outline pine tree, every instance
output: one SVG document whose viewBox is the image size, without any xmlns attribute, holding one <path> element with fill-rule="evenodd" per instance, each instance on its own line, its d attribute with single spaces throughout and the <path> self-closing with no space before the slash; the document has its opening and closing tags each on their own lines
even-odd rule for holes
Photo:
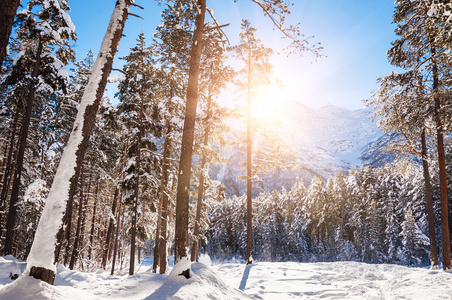
<svg viewBox="0 0 452 300">
<path fill-rule="evenodd" d="M 129 193 L 125 201 L 129 207 L 129 212 L 131 220 L 130 237 L 131 237 L 130 264 L 129 274 L 134 275 L 134 267 L 136 247 L 136 241 L 138 233 L 138 220 L 139 206 L 144 214 L 144 204 L 139 204 L 144 201 L 141 186 L 146 182 L 141 182 L 142 178 L 148 180 L 152 178 L 152 172 L 148 172 L 151 165 L 153 155 L 152 154 L 158 148 L 153 141 L 160 136 L 160 130 L 154 122 L 152 117 L 155 112 L 156 104 L 153 97 L 155 88 L 159 83 L 156 70 L 152 65 L 151 57 L 152 53 L 150 48 L 145 46 L 145 39 L 142 32 L 137 39 L 137 45 L 131 49 L 131 53 L 124 57 L 126 63 L 123 68 L 123 72 L 127 75 L 125 79 L 120 82 L 118 95 L 121 103 L 117 109 L 123 121 L 127 131 L 128 140 L 129 158 L 125 171 L 128 174 L 122 184 Z"/>
<path fill-rule="evenodd" d="M 54 254 L 56 243 L 55 239 L 60 227 L 70 188 L 75 188 L 83 158 L 98 109 L 112 65 L 119 41 L 121 37 L 130 4 L 128 0 L 119 0 L 116 4 L 115 10 L 110 21 L 107 33 L 103 40 L 100 53 L 93 68 L 93 73 L 97 76 L 91 76 L 80 105 L 73 130 L 69 139 L 68 144 L 64 151 L 45 205 L 43 212 L 27 262 L 27 269 L 34 278 L 41 279 L 53 285 L 55 275 Z"/>
<path fill-rule="evenodd" d="M 198 0 L 196 5 L 197 13 L 193 37 L 192 50 L 190 57 L 189 77 L 187 91 L 187 97 L 185 117 L 182 139 L 182 143 L 176 201 L 176 232 L 175 251 L 176 263 L 188 255 L 185 249 L 188 245 L 189 189 L 190 183 L 191 167 L 197 102 L 198 98 L 198 83 L 199 71 L 202 49 L 202 37 L 204 29 L 204 22 L 206 10 L 206 0 Z M 287 37 L 293 42 L 292 45 L 300 52 L 310 50 L 316 54 L 319 49 L 318 44 L 312 47 L 308 46 L 308 41 L 299 39 L 300 33 L 298 27 L 294 26 L 286 26 L 285 17 L 289 12 L 289 1 L 271 0 L 258 1 L 252 0 L 263 9 L 265 15 L 269 16 L 277 28 Z M 187 277 L 189 276 L 189 270 L 185 270 L 182 274 Z"/>
<path fill-rule="evenodd" d="M 449 74 L 446 70 L 450 64 L 449 59 L 445 52 L 447 41 L 447 35 L 444 30 L 448 25 L 440 18 L 431 18 L 434 13 L 431 9 L 434 1 L 420 0 L 416 1 L 396 1 L 396 11 L 394 15 L 394 22 L 399 23 L 396 32 L 399 38 L 388 52 L 392 65 L 408 70 L 401 74 L 393 73 L 383 79 L 381 89 L 377 96 L 381 101 L 375 105 L 384 104 L 379 113 L 388 118 L 381 121 L 387 128 L 403 133 L 409 143 L 413 143 L 411 132 L 416 132 L 415 138 L 422 141 L 422 146 L 411 147 L 412 151 L 416 147 L 423 160 L 430 226 L 430 232 L 432 260 L 433 265 L 437 264 L 435 251 L 433 218 L 430 192 L 428 167 L 425 155 L 426 144 L 424 122 L 430 119 L 434 121 L 436 134 L 436 147 L 438 152 L 440 183 L 441 181 L 441 222 L 443 265 L 445 269 L 450 269 L 450 243 L 449 239 L 447 185 L 445 161 L 443 112 L 442 94 L 448 87 Z"/>
<path fill-rule="evenodd" d="M 154 258 L 153 269 L 155 273 L 158 266 L 160 273 L 165 273 L 167 265 L 167 246 L 169 242 L 169 229 L 171 189 L 170 185 L 171 175 L 177 173 L 177 166 L 173 161 L 179 158 L 180 143 L 178 136 L 181 131 L 183 112 L 185 106 L 182 99 L 185 95 L 187 87 L 188 73 L 185 66 L 189 64 L 190 45 L 196 12 L 194 5 L 191 1 L 177 1 L 169 5 L 162 13 L 163 21 L 161 25 L 157 27 L 157 32 L 153 35 L 156 39 L 153 48 L 157 65 L 161 65 L 162 84 L 160 96 L 160 117 L 164 130 L 163 134 L 162 165 L 160 185 L 159 210 L 155 237 Z"/>
<path fill-rule="evenodd" d="M 237 83 L 246 95 L 246 124 L 247 131 L 246 138 L 247 160 L 246 164 L 247 172 L 246 178 L 247 186 L 247 264 L 252 264 L 252 184 L 257 178 L 256 162 L 253 165 L 253 142 L 256 138 L 254 135 L 256 129 L 253 125 L 252 114 L 252 102 L 259 87 L 269 81 L 268 74 L 271 74 L 271 66 L 268 61 L 272 53 L 271 49 L 265 47 L 255 35 L 256 29 L 252 27 L 249 21 L 244 20 L 241 25 L 242 31 L 240 34 L 240 43 L 230 49 L 235 57 L 245 64 L 245 68 L 240 72 L 243 77 L 242 81 Z"/>
<path fill-rule="evenodd" d="M 36 52 L 28 54 L 35 58 L 31 73 L 31 80 L 29 83 L 27 100 L 14 174 L 15 175 L 12 187 L 7 220 L 4 253 L 11 254 L 14 237 L 14 225 L 16 220 L 17 210 L 17 205 L 25 152 L 31 118 L 35 104 L 36 90 L 44 90 L 53 91 L 57 85 L 65 85 L 65 81 L 64 72 L 61 71 L 68 62 L 73 59 L 74 54 L 69 44 L 69 40 L 75 40 L 74 27 L 67 14 L 69 8 L 66 2 L 58 3 L 54 1 L 44 3 L 40 0 L 36 0 L 28 3 L 27 10 L 21 11 L 18 15 L 18 20 L 21 25 L 17 33 L 18 39 L 31 39 L 37 42 Z M 37 15 L 31 10 L 38 10 Z M 44 81 L 47 85 L 39 84 Z M 26 59 L 25 55 L 20 58 Z"/>
</svg>

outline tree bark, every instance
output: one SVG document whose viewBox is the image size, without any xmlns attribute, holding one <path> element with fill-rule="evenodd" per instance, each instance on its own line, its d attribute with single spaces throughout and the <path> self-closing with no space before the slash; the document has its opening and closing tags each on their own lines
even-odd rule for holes
<svg viewBox="0 0 452 300">
<path fill-rule="evenodd" d="M 204 169 L 207 162 L 206 154 L 203 154 L 202 158 L 200 175 L 199 176 L 199 181 L 197 203 L 197 207 L 195 221 L 191 254 L 191 262 L 198 261 L 199 241 L 199 237 L 200 225 L 204 192 Z M 211 103 L 212 99 L 210 95 L 208 96 L 207 111 L 207 115 L 205 123 L 205 130 L 203 144 L 206 148 L 208 146 L 209 138 L 210 125 L 211 109 Z"/>
<path fill-rule="evenodd" d="M 166 273 L 167 263 L 167 252 L 168 230 L 169 205 L 168 188 L 169 178 L 168 174 L 169 170 L 169 160 L 171 149 L 172 139 L 171 141 L 170 135 L 172 132 L 172 127 L 170 123 L 171 122 L 167 122 L 168 127 L 167 136 L 165 140 L 164 148 L 164 152 L 162 173 L 161 196 L 161 202 L 160 227 L 158 247 L 159 270 L 160 275 Z"/>
<path fill-rule="evenodd" d="M 427 212 L 428 225 L 429 229 L 430 249 L 430 264 L 432 268 L 437 268 L 438 264 L 438 258 L 436 238 L 434 219 L 434 214 L 432 194 L 432 189 L 430 180 L 429 167 L 427 159 L 427 150 L 425 132 L 425 128 L 423 128 L 421 136 L 422 150 L 421 154 L 422 156 L 423 170 L 425 185 L 426 202 Z"/>
<path fill-rule="evenodd" d="M 5 58 L 7 54 L 7 47 L 9 40 L 9 36 L 10 36 L 16 13 L 21 1 L 19 0 L 3 0 L 0 6 L 0 67 L 1 67 Z"/>
<path fill-rule="evenodd" d="M 13 179 L 15 166 L 15 162 L 17 159 L 19 144 L 19 142 L 15 148 L 15 142 L 16 130 L 18 123 L 19 110 L 17 109 L 11 134 L 9 145 L 8 153 L 6 159 L 7 163 L 5 167 L 5 171 L 3 175 L 3 181 L 2 188 L 0 196 L 0 236 L 2 235 L 3 223 L 3 216 L 6 209 L 6 205 L 9 192 Z M 21 134 L 23 126 L 23 121 L 21 127 L 19 137 Z M 13 150 L 16 149 L 16 151 Z"/>
<path fill-rule="evenodd" d="M 85 234 L 86 230 L 85 229 L 87 221 L 87 210 L 91 188 L 91 177 L 88 182 L 88 186 L 85 194 L 83 198 L 84 198 L 84 202 L 83 206 L 84 208 L 82 214 L 82 219 L 80 235 L 78 246 L 79 251 L 78 252 L 79 257 L 84 257 L 85 241 Z M 83 271 L 83 260 L 81 263 L 81 268 Z"/>
<path fill-rule="evenodd" d="M 64 258 L 64 264 L 66 267 L 69 261 L 69 255 L 71 248 L 70 246 L 71 244 L 72 229 L 73 215 L 74 197 L 76 192 L 76 188 L 75 185 L 72 189 L 72 185 L 71 183 L 70 193 L 69 191 L 69 196 L 66 208 L 66 214 L 67 224 L 65 230 L 65 239 L 66 246 Z"/>
<path fill-rule="evenodd" d="M 100 181 L 99 177 L 97 180 L 95 196 L 93 200 L 94 201 L 93 212 L 91 223 L 90 239 L 89 252 L 88 257 L 89 261 L 91 261 L 94 242 L 95 221 L 96 217 L 97 207 L 97 203 L 99 187 L 99 179 Z"/>
<path fill-rule="evenodd" d="M 27 260 L 27 270 L 31 270 L 33 266 L 46 268 L 55 272 L 55 266 L 52 261 L 56 242 L 56 235 L 60 227 L 66 204 L 67 204 L 71 182 L 76 182 L 79 176 L 81 164 L 88 145 L 90 135 L 95 122 L 95 118 L 106 86 L 107 81 L 128 14 L 131 0 L 117 0 L 107 31 L 102 42 L 101 49 L 92 70 L 92 74 L 82 97 L 72 133 L 69 138 L 68 145 L 64 151 L 40 220 L 33 245 Z"/>
<path fill-rule="evenodd" d="M 121 228 L 119 241 L 120 243 L 118 249 L 119 261 L 121 262 L 120 266 L 120 270 L 122 270 L 122 260 L 121 249 L 123 238 L 124 229 L 125 211 L 125 205 L 123 208 L 122 215 Z"/>
<path fill-rule="evenodd" d="M 443 268 L 445 270 L 451 269 L 451 256 L 450 245 L 448 213 L 447 177 L 444 145 L 443 128 L 441 118 L 441 108 L 440 99 L 438 94 L 439 82 L 438 68 L 434 61 L 432 66 L 433 86 L 433 93 L 434 107 L 436 127 L 437 143 L 438 159 L 440 174 L 441 208 L 441 237 Z M 434 60 L 437 52 L 432 46 L 432 56 Z"/>
<path fill-rule="evenodd" d="M 139 193 L 139 180 L 140 176 L 141 156 L 141 150 L 143 131 L 143 124 L 142 124 L 144 117 L 144 111 L 143 95 L 141 98 L 141 105 L 139 113 L 138 138 L 136 150 L 136 169 L 135 167 L 136 177 L 134 194 L 134 198 L 132 206 L 132 214 L 131 237 L 131 245 L 130 256 L 129 275 L 134 275 L 135 258 L 136 242 L 137 216 L 137 212 Z"/>
<path fill-rule="evenodd" d="M 14 178 L 9 205 L 9 209 L 7 219 L 5 240 L 4 255 L 12 254 L 12 249 L 14 238 L 14 230 L 17 212 L 17 205 L 19 193 L 19 189 L 21 185 L 21 176 L 28 134 L 35 98 L 35 93 L 36 87 L 35 80 L 38 76 L 41 63 L 41 57 L 43 46 L 41 39 L 39 39 L 36 55 L 36 60 L 33 67 L 31 83 L 30 84 L 23 126 L 20 141 L 17 160 L 15 167 Z"/>
<path fill-rule="evenodd" d="M 252 248 L 253 244 L 252 235 L 252 148 L 251 125 L 251 72 L 251 45 L 249 46 L 248 61 L 248 79 L 247 88 L 248 92 L 247 115 L 247 213 L 246 217 L 247 229 L 247 237 L 246 260 L 246 264 L 252 264 Z"/>
<path fill-rule="evenodd" d="M 16 131 L 18 126 L 19 120 L 19 110 L 17 107 L 14 114 L 14 118 L 10 128 L 10 137 L 9 142 L 5 141 L 5 149 L 4 158 L 2 164 L 2 169 L 5 171 L 1 175 L 0 180 L 2 183 L 2 190 L 0 200 L 0 207 L 4 206 L 6 199 L 3 195 L 3 191 L 9 179 L 11 171 L 13 159 L 13 155 L 14 143 L 16 135 Z"/>
<path fill-rule="evenodd" d="M 119 231 L 120 225 L 121 209 L 121 202 L 123 201 L 120 201 L 119 206 L 118 213 L 117 211 L 117 216 L 115 224 L 116 228 L 115 238 L 113 256 L 112 260 L 111 275 L 114 275 L 116 260 L 118 249 Z"/>
<path fill-rule="evenodd" d="M 188 246 L 189 203 L 189 194 L 191 171 L 196 112 L 198 97 L 198 87 L 199 71 L 202 49 L 202 39 L 204 28 L 204 23 L 206 8 L 206 0 L 197 0 L 198 11 L 195 22 L 195 27 L 193 41 L 190 58 L 189 75 L 187 93 L 186 109 L 183 132 L 181 154 L 179 167 L 177 193 L 176 200 L 175 250 L 175 263 L 187 256 L 186 250 Z M 184 277 L 189 277 L 189 269 L 183 272 Z"/>
<path fill-rule="evenodd" d="M 112 206 L 111 215 L 109 219 L 109 224 L 106 237 L 106 241 L 104 246 L 102 260 L 102 269 L 106 270 L 106 266 L 111 247 L 111 238 L 113 233 L 114 225 L 114 217 L 116 213 L 117 205 L 117 200 L 119 193 L 119 189 L 117 186 L 115 189 Z"/>
<path fill-rule="evenodd" d="M 74 242 L 72 249 L 72 253 L 70 262 L 69 267 L 70 270 L 73 270 L 78 256 L 78 247 L 80 239 L 81 226 L 83 213 L 84 196 L 83 191 L 83 184 L 84 178 L 83 167 L 82 165 L 80 180 L 80 192 L 79 205 L 78 216 L 77 225 Z"/>
</svg>

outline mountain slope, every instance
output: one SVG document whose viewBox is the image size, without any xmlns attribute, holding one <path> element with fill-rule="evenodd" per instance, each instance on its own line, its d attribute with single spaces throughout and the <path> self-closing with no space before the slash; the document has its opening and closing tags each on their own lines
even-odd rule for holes
<svg viewBox="0 0 452 300">
<path fill-rule="evenodd" d="M 293 101 L 280 108 L 280 113 L 284 116 L 281 121 L 280 136 L 295 149 L 301 168 L 296 171 L 281 171 L 274 174 L 261 176 L 264 182 L 261 187 L 268 190 L 279 189 L 283 186 L 288 189 L 293 185 L 297 177 L 303 180 L 307 186 L 315 175 L 325 178 L 336 175 L 340 171 L 346 171 L 353 167 L 358 167 L 363 164 L 377 166 L 393 159 L 393 155 L 384 151 L 385 147 L 393 137 L 379 130 L 375 122 L 372 122 L 372 112 L 366 109 L 352 110 L 337 107 L 333 105 L 327 105 L 315 110 L 297 102 Z M 245 192 L 245 181 L 236 178 L 245 175 L 245 168 L 243 164 L 246 160 L 246 151 L 244 147 L 234 146 L 223 150 L 224 154 L 230 161 L 226 166 L 212 168 L 211 173 L 212 178 L 222 181 L 227 188 L 227 196 L 240 195 Z M 232 139 L 236 139 L 241 130 L 238 124 L 233 124 Z"/>
</svg>

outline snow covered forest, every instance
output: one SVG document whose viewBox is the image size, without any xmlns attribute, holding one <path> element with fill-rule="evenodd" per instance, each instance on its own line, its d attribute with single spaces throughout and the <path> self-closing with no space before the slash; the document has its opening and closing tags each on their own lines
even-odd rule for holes
<svg viewBox="0 0 452 300">
<path fill-rule="evenodd" d="M 161 7 L 161 25 L 152 29 L 152 40 L 137 31 L 136 41 L 125 56 L 119 58 L 123 66 L 116 69 L 114 61 L 126 21 L 140 15 L 140 1 L 117 0 L 97 59 L 90 50 L 81 61 L 75 61 L 76 24 L 71 23 L 69 0 L 5 0 L 0 11 L 0 232 L 0 271 L 30 275 L 51 284 L 64 282 L 71 271 L 136 274 L 143 262 L 151 262 L 152 273 L 167 274 L 175 262 L 179 275 L 215 277 L 196 263 L 192 269 L 187 261 L 197 262 L 201 254 L 217 263 L 234 261 L 252 265 L 256 262 L 335 262 L 342 261 L 451 269 L 450 221 L 448 194 L 452 193 L 451 94 L 452 5 L 442 0 L 395 0 L 396 39 L 386 54 L 395 71 L 378 80 L 380 87 L 365 103 L 372 110 L 379 129 L 392 137 L 383 145 L 392 161 L 382 161 L 379 166 L 362 165 L 343 170 L 328 178 L 317 174 L 309 182 L 300 177 L 291 188 L 285 187 L 284 171 L 302 170 L 298 151 L 278 124 L 285 116 L 274 116 L 278 102 L 266 100 L 265 94 L 277 93 L 278 79 L 272 74 L 272 56 L 275 52 L 259 39 L 260 31 L 251 20 L 242 20 L 238 43 L 231 45 L 225 32 L 226 20 L 217 20 L 207 0 L 167 0 Z M 292 1 L 248 0 L 258 7 L 287 43 L 286 53 L 322 59 L 322 45 L 305 38 L 297 25 L 286 23 Z M 232 175 L 246 187 L 246 194 L 230 196 L 226 191 L 234 182 L 222 181 L 221 170 L 228 160 L 225 150 L 233 146 L 242 150 L 241 170 Z M 105 94 L 106 82 L 118 84 L 114 99 Z M 221 97 L 226 90 L 234 99 L 225 104 Z M 215 270 L 226 275 L 227 266 Z M 54 277 L 59 271 L 67 275 Z"/>
</svg>

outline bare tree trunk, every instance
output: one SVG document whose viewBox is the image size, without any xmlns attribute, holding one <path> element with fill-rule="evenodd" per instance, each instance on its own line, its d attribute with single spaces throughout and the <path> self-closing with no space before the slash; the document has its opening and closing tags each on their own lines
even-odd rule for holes
<svg viewBox="0 0 452 300">
<path fill-rule="evenodd" d="M 0 69 L 2 65 L 4 60 L 7 54 L 7 47 L 13 24 L 16 13 L 21 1 L 19 0 L 3 0 L 0 6 Z"/>
<path fill-rule="evenodd" d="M 40 220 L 33 245 L 27 260 L 27 270 L 30 270 L 30 275 L 41 280 L 40 274 L 33 272 L 32 267 L 47 269 L 46 273 L 55 273 L 56 268 L 53 262 L 53 255 L 55 248 L 57 234 L 60 227 L 65 208 L 67 204 L 71 182 L 76 182 L 79 176 L 80 168 L 89 140 L 90 135 L 95 122 L 95 118 L 104 92 L 107 81 L 128 14 L 131 0 L 117 0 L 107 31 L 102 42 L 101 49 L 92 70 L 92 74 L 82 97 L 72 133 L 69 138 L 68 145 L 64 151 Z"/>
<path fill-rule="evenodd" d="M 69 191 L 69 196 L 66 207 L 65 213 L 63 217 L 62 224 L 57 235 L 57 239 L 58 243 L 55 252 L 55 265 L 59 260 L 60 253 L 64 243 L 65 247 L 63 261 L 63 265 L 67 266 L 69 262 L 71 250 L 72 229 L 74 198 L 76 191 L 76 185 L 72 184 Z"/>
<path fill-rule="evenodd" d="M 433 80 L 433 95 L 435 106 L 434 106 L 436 126 L 438 159 L 440 174 L 441 208 L 441 233 L 443 269 L 447 270 L 451 269 L 451 256 L 450 245 L 448 213 L 447 177 L 444 145 L 443 128 L 441 118 L 441 106 L 438 92 L 439 82 L 438 71 L 436 63 L 433 62 L 432 70 Z M 431 51 L 434 59 L 436 52 L 434 47 Z"/>
<path fill-rule="evenodd" d="M 136 169 L 135 167 L 136 177 L 134 194 L 134 198 L 132 206 L 132 214 L 131 237 L 131 245 L 130 256 L 129 275 L 134 275 L 135 257 L 136 245 L 137 213 L 139 193 L 139 184 L 141 160 L 141 150 L 143 131 L 143 125 L 142 123 L 144 118 L 144 114 L 143 110 L 144 108 L 143 97 L 141 97 L 141 105 L 139 113 L 139 129 L 138 138 L 136 150 Z"/>
<path fill-rule="evenodd" d="M 64 265 L 67 266 L 69 259 L 70 255 L 69 255 L 71 248 L 71 243 L 73 215 L 74 198 L 76 191 L 75 185 L 74 188 L 71 188 L 69 194 L 68 203 L 67 201 L 66 211 L 65 216 L 66 214 L 67 224 L 65 230 L 65 241 L 66 245 L 64 259 Z"/>
<path fill-rule="evenodd" d="M 91 179 L 89 179 L 88 183 L 88 187 L 86 193 L 84 197 L 84 203 L 83 205 L 84 207 L 82 215 L 82 220 L 80 236 L 79 245 L 78 243 L 79 252 L 78 250 L 79 257 L 83 258 L 85 255 L 84 256 L 85 242 L 85 234 L 86 230 L 85 229 L 87 221 L 87 210 L 91 188 Z M 83 269 L 83 260 L 81 263 L 82 271 Z"/>
<path fill-rule="evenodd" d="M 13 155 L 15 136 L 16 138 L 16 131 L 18 126 L 19 120 L 19 110 L 18 108 L 15 110 L 13 122 L 11 123 L 10 130 L 10 137 L 9 142 L 5 141 L 5 152 L 2 164 L 3 173 L 1 175 L 0 180 L 3 184 L 2 185 L 2 196 L 3 194 L 3 190 L 6 185 L 11 172 L 11 167 Z M 5 201 L 3 195 L 0 199 L 0 206 L 2 206 Z"/>
<path fill-rule="evenodd" d="M 169 162 L 170 152 L 172 141 L 170 137 L 172 130 L 170 123 L 171 122 L 167 122 L 168 127 L 167 136 L 165 140 L 163 162 L 162 174 L 161 193 L 161 202 L 162 202 L 160 218 L 160 230 L 158 240 L 158 251 L 159 267 L 160 265 L 159 273 L 163 275 L 166 271 L 167 265 L 167 252 L 168 230 L 169 202 L 170 202 L 168 194 L 169 193 L 168 188 L 169 178 L 168 174 L 169 170 Z"/>
<path fill-rule="evenodd" d="M 183 132 L 181 154 L 179 168 L 176 204 L 175 246 L 175 263 L 187 256 L 186 250 L 188 246 L 189 203 L 189 194 L 191 171 L 196 112 L 198 97 L 198 87 L 199 71 L 202 49 L 202 39 L 204 27 L 204 23 L 206 8 L 206 0 L 197 0 L 198 11 L 195 22 L 195 27 L 193 41 L 190 58 L 189 77 L 188 82 L 186 108 Z M 190 275 L 188 269 L 181 273 L 188 278 Z"/>
<path fill-rule="evenodd" d="M 89 261 L 91 261 L 94 242 L 95 221 L 96 217 L 97 205 L 99 186 L 99 181 L 100 179 L 98 177 L 96 187 L 95 196 L 93 200 L 94 202 L 92 219 L 91 226 L 90 239 L 89 252 L 88 257 Z"/>
<path fill-rule="evenodd" d="M 111 275 L 114 275 L 114 273 L 118 248 L 119 231 L 120 227 L 121 208 L 121 202 L 123 201 L 120 201 L 115 224 L 116 228 L 115 239 L 114 246 L 114 250 L 113 254 L 111 271 Z"/>
<path fill-rule="evenodd" d="M 248 72 L 247 95 L 248 99 L 247 108 L 247 213 L 246 217 L 247 229 L 247 237 L 246 260 L 246 264 L 252 264 L 252 248 L 253 244 L 252 235 L 252 149 L 251 126 L 251 63 L 251 47 L 249 47 L 248 62 Z"/>
<path fill-rule="evenodd" d="M 102 269 L 106 270 L 106 266 L 111 247 L 111 240 L 113 232 L 114 226 L 114 217 L 116 213 L 117 207 L 117 200 L 119 192 L 119 188 L 117 186 L 115 189 L 113 200 L 111 215 L 109 219 L 109 224 L 107 233 L 106 237 L 106 241 L 104 246 L 102 260 Z"/>
<path fill-rule="evenodd" d="M 78 218 L 77 225 L 74 242 L 72 249 L 72 253 L 70 262 L 69 267 L 70 270 L 73 270 L 75 266 L 78 255 L 78 251 L 80 242 L 81 227 L 83 212 L 84 197 L 83 190 L 84 172 L 83 165 L 81 169 L 80 184 L 80 194 L 79 203 Z"/>
<path fill-rule="evenodd" d="M 162 217 L 163 199 L 163 193 L 165 192 L 165 188 L 163 184 L 163 180 L 162 179 L 161 186 L 161 195 L 159 201 L 158 213 L 157 220 L 156 228 L 155 241 L 153 257 L 153 273 L 157 273 L 157 269 L 160 265 L 160 242 Z M 163 171 L 165 167 L 164 164 L 166 163 L 163 163 Z M 165 153 L 163 159 L 165 162 Z M 165 143 L 166 145 L 166 141 L 165 139 Z"/>
<path fill-rule="evenodd" d="M 202 206 L 204 191 L 204 169 L 207 161 L 205 153 L 202 158 L 200 175 L 199 176 L 199 181 L 197 203 L 197 207 L 195 220 L 195 224 L 193 238 L 191 254 L 191 262 L 198 261 L 199 241 L 200 222 L 201 220 Z M 212 99 L 210 95 L 208 96 L 207 111 L 207 116 L 205 122 L 205 129 L 203 145 L 208 146 L 210 125 L 211 107 L 211 103 Z"/>
<path fill-rule="evenodd" d="M 33 67 L 32 75 L 27 102 L 22 132 L 20 138 L 20 142 L 17 160 L 15 167 L 14 178 L 9 205 L 9 209 L 7 218 L 5 242 L 4 251 L 4 255 L 12 254 L 12 249 L 14 238 L 14 230 L 16 218 L 18 197 L 21 184 L 21 175 L 22 171 L 26 145 L 28 136 L 29 127 L 33 110 L 35 95 L 35 80 L 38 76 L 41 63 L 41 57 L 43 46 L 41 39 L 39 39 L 36 55 L 36 60 Z"/>
<path fill-rule="evenodd" d="M 121 252 L 121 247 L 123 244 L 123 238 L 125 214 L 125 205 L 123 208 L 122 216 L 123 215 L 122 219 L 121 224 L 120 239 L 119 237 L 120 244 L 118 249 L 120 264 L 120 270 L 122 270 L 122 266 L 123 262 Z"/>
<path fill-rule="evenodd" d="M 425 132 L 425 128 L 423 128 L 421 137 L 422 147 L 422 158 L 425 187 L 427 213 L 429 231 L 430 247 L 430 264 L 432 268 L 437 268 L 438 264 L 438 258 L 436 238 L 434 219 L 434 214 L 432 194 L 432 189 L 430 180 L 429 167 L 427 159 L 427 152 Z"/>
<path fill-rule="evenodd" d="M 9 146 L 8 154 L 6 158 L 7 162 L 3 176 L 3 181 L 1 193 L 0 198 L 0 237 L 2 236 L 3 222 L 3 216 L 6 209 L 6 205 L 8 196 L 13 179 L 14 174 L 15 164 L 17 157 L 20 140 L 15 148 L 15 144 L 16 128 L 18 124 L 19 109 L 17 109 L 13 127 L 12 129 Z M 23 120 L 22 125 L 20 130 L 19 137 L 21 135 L 23 126 Z"/>
</svg>

